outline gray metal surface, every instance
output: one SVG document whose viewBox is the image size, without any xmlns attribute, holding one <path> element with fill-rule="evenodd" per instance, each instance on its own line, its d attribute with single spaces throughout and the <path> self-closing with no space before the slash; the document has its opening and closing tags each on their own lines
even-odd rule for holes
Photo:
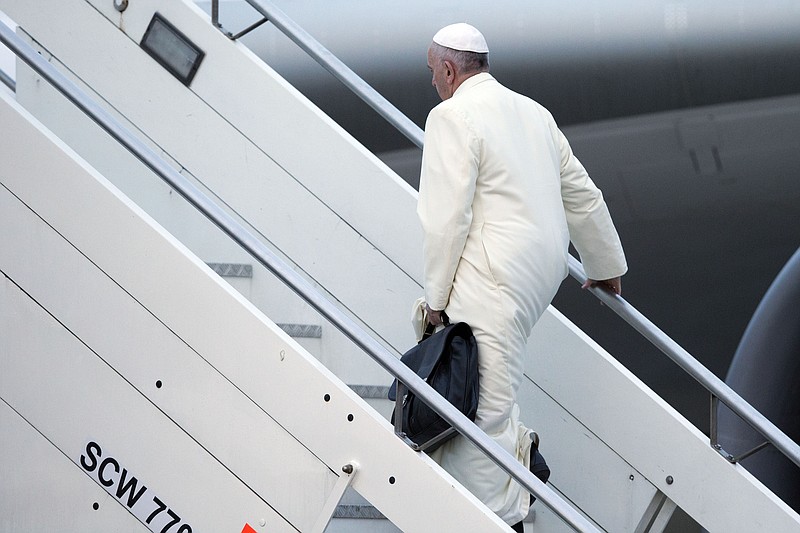
<svg viewBox="0 0 800 533">
<path fill-rule="evenodd" d="M 388 395 L 389 387 L 380 385 L 350 385 L 350 388 L 361 397 L 367 399 L 387 399 Z"/>
<path fill-rule="evenodd" d="M 291 336 L 297 338 L 321 338 L 322 334 L 322 327 L 318 325 L 298 324 L 278 323 L 277 325 L 284 331 Z"/>
<path fill-rule="evenodd" d="M 222 277 L 252 278 L 253 274 L 252 265 L 247 264 L 229 263 L 207 263 L 208 266 L 215 272 Z"/>
</svg>

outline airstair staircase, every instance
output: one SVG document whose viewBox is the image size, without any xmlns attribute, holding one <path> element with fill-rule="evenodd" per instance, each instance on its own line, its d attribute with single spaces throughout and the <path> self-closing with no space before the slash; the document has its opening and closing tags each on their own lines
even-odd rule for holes
<svg viewBox="0 0 800 533">
<path fill-rule="evenodd" d="M 426 456 L 413 451 L 392 433 L 385 391 L 393 377 L 312 306 L 257 261 L 47 82 L 40 72 L 19 61 L 15 91 L 0 91 L 0 284 L 0 531 L 304 531 L 509 531 L 505 525 Z M 195 4 L 182 0 L 62 0 L 58 2 L 0 1 L 0 8 L 19 25 L 16 35 L 210 200 L 387 351 L 397 356 L 414 343 L 408 319 L 411 304 L 422 292 L 414 190 L 240 43 L 225 36 Z M 552 307 L 535 327 L 520 397 L 526 422 L 539 431 L 553 474 L 549 486 L 594 529 L 612 532 L 662 531 L 677 506 L 709 531 L 800 531 L 800 517 L 739 465 L 728 462 L 701 433 Z M 193 81 L 184 85 L 139 46 L 156 12 L 205 53 Z M 527 531 L 570 531 L 558 513 L 539 501 L 526 524 Z"/>
</svg>

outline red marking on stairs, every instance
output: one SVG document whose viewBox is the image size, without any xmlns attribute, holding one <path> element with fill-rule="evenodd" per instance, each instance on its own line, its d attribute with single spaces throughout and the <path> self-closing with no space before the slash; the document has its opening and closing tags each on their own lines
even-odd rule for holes
<svg viewBox="0 0 800 533">
<path fill-rule="evenodd" d="M 253 529 L 250 525 L 246 523 L 243 528 L 241 533 L 257 533 L 255 529 Z"/>
</svg>

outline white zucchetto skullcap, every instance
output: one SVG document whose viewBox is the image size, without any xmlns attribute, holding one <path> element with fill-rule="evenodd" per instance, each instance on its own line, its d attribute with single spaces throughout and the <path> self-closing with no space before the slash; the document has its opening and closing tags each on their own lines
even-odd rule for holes
<svg viewBox="0 0 800 533">
<path fill-rule="evenodd" d="M 455 23 L 447 26 L 439 30 L 433 37 L 433 42 L 442 46 L 455 50 L 482 53 L 488 53 L 488 46 L 484 37 L 475 27 L 465 23 Z"/>
</svg>

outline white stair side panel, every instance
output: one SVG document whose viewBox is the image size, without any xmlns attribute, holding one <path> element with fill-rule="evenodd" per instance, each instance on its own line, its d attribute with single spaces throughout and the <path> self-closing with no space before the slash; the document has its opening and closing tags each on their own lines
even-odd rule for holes
<svg viewBox="0 0 800 533">
<path fill-rule="evenodd" d="M 116 177 L 113 181 L 133 196 L 134 200 L 157 218 L 166 228 L 206 261 L 253 262 L 252 258 L 234 245 L 213 225 L 114 141 L 104 135 L 79 111 L 65 101 L 41 79 L 32 75 L 28 69 L 20 67 L 19 98 L 24 101 L 35 93 L 34 104 L 27 104 L 63 136 L 101 167 L 101 171 Z M 280 220 L 295 232 L 294 221 L 312 221 L 314 227 L 320 230 L 304 250 L 312 255 L 320 243 L 330 246 L 332 242 L 341 250 L 348 250 L 345 268 L 348 279 L 366 278 L 368 272 L 382 272 L 385 287 L 365 292 L 372 295 L 374 309 L 397 310 L 401 308 L 398 302 L 388 303 L 381 298 L 398 299 L 397 292 L 386 287 L 412 287 L 401 291 L 416 297 L 419 293 L 418 285 L 390 264 L 391 271 L 386 271 L 385 257 L 324 206 L 320 209 L 307 203 L 318 203 L 315 199 L 304 196 L 303 189 L 292 180 L 263 195 L 264 201 L 257 207 L 257 211 L 277 216 L 276 210 L 287 209 L 293 212 Z M 258 307 L 280 322 L 306 322 L 326 325 L 319 316 L 264 268 L 256 264 L 249 295 Z M 313 353 L 327 366 L 348 382 L 367 383 L 390 383 L 388 375 L 370 360 L 353 356 L 352 345 L 332 327 L 327 327 L 322 350 Z M 402 320 L 403 328 L 390 327 L 384 322 L 384 332 L 389 334 L 391 343 L 400 344 L 397 338 L 406 337 L 411 344 L 411 329 L 407 325 L 408 297 L 402 299 L 402 311 L 395 311 L 393 320 Z M 302 236 L 293 233 L 287 236 L 293 246 L 303 245 Z M 252 167 L 259 166 L 252 160 L 261 157 L 265 164 L 272 165 L 263 154 L 257 153 L 251 159 Z M 324 280 L 309 279 L 318 286 Z M 256 201 L 263 197 L 256 194 L 250 198 Z M 314 258 L 312 264 L 320 264 L 321 258 Z M 270 224 L 270 230 L 280 230 Z M 379 314 L 385 320 L 388 314 Z"/>
<path fill-rule="evenodd" d="M 98 131 L 79 111 L 65 102 L 39 78 L 32 76 L 26 68 L 20 67 L 20 95 L 34 96 L 35 104 L 29 103 L 39 115 L 64 136 L 105 173 L 116 178 L 112 180 L 142 205 L 183 242 L 206 261 L 247 262 L 253 260 L 248 255 L 232 246 L 215 227 L 151 174 L 132 156 Z M 280 224 L 288 224 L 294 228 L 294 222 L 313 223 L 315 233 L 308 231 L 305 253 L 312 254 L 322 243 L 329 247 L 333 242 L 338 250 L 352 250 L 340 261 L 350 281 L 378 273 L 385 286 L 365 292 L 374 305 L 373 309 L 381 309 L 387 312 L 374 314 L 379 317 L 377 327 L 390 336 L 391 343 L 405 345 L 412 342 L 410 327 L 406 326 L 408 302 L 420 293 L 418 285 L 390 264 L 387 272 L 384 256 L 325 207 L 320 210 L 312 205 L 316 200 L 302 196 L 304 190 L 291 180 L 284 189 L 268 192 L 257 211 L 275 216 L 275 206 L 294 211 Z M 253 280 L 248 294 L 253 302 L 277 321 L 321 323 L 321 318 L 260 266 L 255 265 Z M 348 382 L 363 383 L 390 383 L 387 374 L 370 360 L 352 356 L 352 345 L 332 328 L 326 328 L 327 333 L 319 351 L 312 352 L 331 369 Z M 300 246 L 305 235 L 289 234 L 293 246 Z M 387 327 L 389 318 L 402 321 L 404 327 Z M 260 158 L 269 163 L 263 154 L 258 153 L 251 158 L 251 168 L 259 166 L 252 160 Z M 312 259 L 312 264 L 321 264 L 322 258 Z M 407 343 L 401 343 L 398 338 L 407 337 Z M 219 131 L 218 127 L 209 127 L 208 131 Z M 388 303 L 382 298 L 390 298 L 393 302 Z M 262 196 L 254 195 L 252 199 L 258 200 Z M 270 225 L 270 230 L 280 229 Z"/>
<path fill-rule="evenodd" d="M 60 531 L 79 531 L 83 533 L 106 533 L 111 526 L 117 533 L 145 533 L 149 530 L 99 484 L 86 474 L 82 468 L 38 432 L 4 402 L 0 399 L 0 427 L 2 431 L 0 448 L 0 531 L 11 532 L 43 531 L 54 528 Z"/>
<path fill-rule="evenodd" d="M 346 463 L 355 462 L 359 467 L 352 486 L 402 530 L 410 532 L 428 530 L 430 524 L 445 515 L 454 528 L 477 528 L 482 531 L 506 531 L 506 526 L 427 457 L 412 451 L 394 435 L 390 425 L 347 387 L 169 235 L 38 124 L 14 103 L 3 99 L 0 116 L 4 126 L 0 152 L 2 185 L 50 226 L 58 230 L 59 235 L 175 335 L 336 473 Z M 58 310 L 59 319 L 67 327 L 78 329 L 87 322 L 79 316 L 92 312 L 88 294 L 79 310 Z M 32 258 L 2 255 L 3 269 L 15 267 L 14 277 L 25 279 L 24 263 Z M 167 401 L 162 409 L 179 423 L 194 420 L 194 415 Z M 258 442 L 241 441 L 241 453 L 261 451 Z M 101 332 L 81 332 L 96 335 L 92 342 L 103 340 Z M 161 407 L 161 401 L 155 393 L 148 399 Z M 287 490 L 294 490 L 291 479 L 283 479 Z M 11 204 L 15 204 L 10 193 L 3 196 Z M 3 233 L 5 239 L 14 239 L 14 233 Z M 15 249 L 13 241 L 0 249 Z M 54 314 L 59 298 L 53 296 Z M 10 208 L 0 212 L 9 218 Z M 38 256 L 47 257 L 46 248 Z M 217 315 L 227 319 L 218 323 Z"/>
<path fill-rule="evenodd" d="M 194 252 L 207 260 L 218 260 L 221 256 L 234 262 L 253 264 L 253 280 L 246 286 L 253 302 L 277 321 L 286 322 L 316 322 L 323 326 L 325 342 L 300 343 L 308 347 L 319 348 L 311 352 L 330 369 L 348 382 L 366 382 L 391 383 L 387 373 L 326 322 L 296 295 L 226 236 L 212 223 L 167 186 L 163 181 L 153 175 L 132 155 L 107 136 L 99 134 L 99 128 L 89 123 L 89 119 L 71 104 L 56 104 L 61 98 L 56 91 L 25 67 L 20 67 L 20 85 L 22 92 L 29 83 L 36 94 L 36 106 L 51 110 L 57 107 L 61 111 L 48 117 L 48 121 L 70 138 L 82 138 L 85 150 L 90 150 L 109 165 L 105 170 L 123 181 L 123 187 L 131 192 L 137 204 L 152 206 L 154 202 L 161 202 L 156 213 L 181 242 L 188 242 Z M 340 244 L 345 247 L 358 246 L 366 244 L 357 235 L 351 233 L 341 236 Z M 96 132 L 90 135 L 75 135 L 81 128 L 80 124 Z M 147 187 L 141 187 L 142 180 L 150 180 Z M 322 225 L 333 225 L 335 221 L 329 221 Z M 340 230 L 347 230 L 346 226 L 339 226 Z"/>
<path fill-rule="evenodd" d="M 3 331 L 0 337 L 0 397 L 68 458 L 74 462 L 76 475 L 96 480 L 97 486 L 108 485 L 110 495 L 122 494 L 117 505 L 126 505 L 138 520 L 158 533 L 171 521 L 167 510 L 155 515 L 161 501 L 182 520 L 176 527 L 187 525 L 194 531 L 241 531 L 246 522 L 254 526 L 264 519 L 270 531 L 298 531 L 189 435 L 177 426 L 119 374 L 15 285 L 3 278 L 1 308 Z M 17 501 L 37 500 L 23 485 L 14 489 L 15 497 L 0 502 L 2 514 L 16 516 L 19 511 Z M 84 499 L 80 508 L 90 508 L 97 497 L 95 488 L 83 486 Z M 38 526 L 30 531 L 46 529 L 53 517 L 40 514 Z M 123 490 L 134 476 L 137 480 L 136 489 Z M 67 492 L 60 479 L 50 478 L 62 491 Z M 105 531 L 116 529 L 113 523 L 105 523 Z M 104 463 L 111 456 L 115 462 Z"/>
<path fill-rule="evenodd" d="M 266 235 L 273 243 L 356 315 L 369 317 L 370 325 L 393 346 L 405 347 L 414 341 L 406 322 L 409 305 L 421 292 L 416 281 L 420 276 L 418 224 L 394 224 L 414 211 L 414 194 L 407 185 L 245 49 L 221 35 L 195 6 L 180 1 L 131 3 L 122 16 L 104 1 L 92 6 L 81 0 L 68 0 L 53 7 L 44 21 L 40 10 L 26 6 L 8 6 L 16 20 L 59 59 L 166 152 Z M 137 44 L 156 8 L 207 52 L 190 92 L 141 50 Z M 39 112 L 42 120 L 71 143 L 83 134 L 69 134 L 75 123 L 61 120 L 51 111 Z M 39 93 L 29 94 L 23 79 L 18 92 L 20 100 L 32 108 Z M 93 165 L 113 179 L 98 160 L 76 147 Z M 105 53 L 97 55 L 97 42 L 104 42 Z M 91 39 L 75 39 L 75 35 L 92 35 Z M 107 151 L 104 157 L 113 162 L 116 157 Z M 220 82 L 226 75 L 236 83 Z M 55 29 L 48 20 L 60 20 Z"/>
<path fill-rule="evenodd" d="M 773 494 L 740 465 L 732 465 L 710 447 L 709 439 L 558 312 L 552 309 L 536 324 L 530 343 L 527 372 L 547 395 L 557 400 L 559 405 L 588 428 L 587 438 L 596 438 L 612 449 L 639 473 L 709 531 L 740 532 L 765 531 L 787 532 L 800 530 L 800 516 Z M 585 453 L 569 454 L 576 447 L 570 442 L 561 442 L 551 467 L 555 480 L 561 468 L 578 473 L 569 481 L 573 486 L 562 484 L 560 488 L 578 504 L 597 498 L 594 487 L 595 456 Z M 560 425 L 542 428 L 543 454 L 552 432 L 558 434 Z M 529 405 L 527 412 L 536 414 L 536 405 Z"/>
<path fill-rule="evenodd" d="M 2 240 L 2 271 L 52 313 L 126 380 L 126 384 L 146 396 L 228 467 L 299 529 L 308 529 L 309 509 L 320 509 L 336 480 L 336 475 L 246 396 L 130 295 L 31 212 L 9 198 L 4 188 L 5 195 L 0 203 L 9 220 L 4 223 L 7 232 Z M 76 386 L 79 382 L 60 374 L 68 386 Z M 286 490 L 286 478 L 291 478 L 294 490 Z M 213 309 L 194 313 L 213 317 Z M 126 412 L 117 417 L 122 421 L 130 415 Z M 126 238 L 120 235 L 119 244 L 125 246 Z M 53 268 L 52 258 L 57 258 L 57 267 Z M 35 329 L 27 336 L 37 336 Z M 222 319 L 218 327 L 226 327 Z M 23 383 L 25 375 L 17 375 Z M 25 352 L 23 345 L 16 352 Z"/>
</svg>

